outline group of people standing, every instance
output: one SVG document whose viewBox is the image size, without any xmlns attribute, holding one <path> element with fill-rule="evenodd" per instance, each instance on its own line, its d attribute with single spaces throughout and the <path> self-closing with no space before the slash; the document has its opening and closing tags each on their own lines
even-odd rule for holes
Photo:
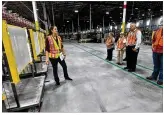
<svg viewBox="0 0 164 115">
<path fill-rule="evenodd" d="M 127 62 L 126 64 L 127 66 L 123 68 L 128 70 L 128 72 L 134 72 L 136 71 L 137 59 L 140 48 L 142 32 L 138 29 L 137 28 L 135 23 L 131 23 L 130 27 L 130 31 L 127 33 L 120 33 L 120 36 L 116 44 L 117 56 L 117 63 L 118 65 L 122 65 L 123 63 L 123 57 L 125 50 L 126 52 L 126 60 Z M 154 68 L 152 75 L 149 77 L 147 77 L 147 79 L 152 80 L 156 80 L 158 81 L 157 82 L 157 84 L 162 85 L 163 83 L 163 29 L 162 27 L 153 32 L 152 41 L 153 60 Z M 105 42 L 107 49 L 107 56 L 106 60 L 111 61 L 113 56 L 113 51 L 115 48 L 115 40 L 114 35 L 111 31 L 105 40 Z M 159 74 L 159 79 L 157 80 L 157 79 L 157 78 Z"/>
</svg>

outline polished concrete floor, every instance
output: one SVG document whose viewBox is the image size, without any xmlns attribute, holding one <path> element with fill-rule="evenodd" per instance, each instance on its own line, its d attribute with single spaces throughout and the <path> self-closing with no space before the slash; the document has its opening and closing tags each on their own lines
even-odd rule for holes
<svg viewBox="0 0 164 115">
<path fill-rule="evenodd" d="M 71 81 L 65 81 L 63 75 L 62 66 L 57 66 L 59 67 L 58 72 L 61 83 L 61 86 L 57 87 L 55 84 L 51 65 L 49 65 L 48 75 L 47 80 L 51 81 L 46 83 L 44 98 L 42 107 L 40 112 L 62 112 L 66 113 L 82 112 L 111 112 L 115 113 L 122 112 L 138 112 L 136 113 L 145 112 L 163 112 L 163 86 L 158 86 L 155 81 L 151 82 L 145 79 L 147 76 L 151 75 L 153 66 L 152 62 L 152 58 L 151 47 L 142 45 L 139 52 L 137 69 L 136 72 L 130 73 L 122 69 L 126 64 L 122 66 L 118 66 L 116 63 L 116 57 L 117 53 L 118 52 L 114 51 L 114 56 L 112 62 L 105 61 L 106 55 L 106 49 L 104 44 L 92 43 L 83 43 L 79 44 L 71 41 L 64 44 L 67 54 L 66 62 L 67 64 L 69 76 L 74 79 Z"/>
</svg>

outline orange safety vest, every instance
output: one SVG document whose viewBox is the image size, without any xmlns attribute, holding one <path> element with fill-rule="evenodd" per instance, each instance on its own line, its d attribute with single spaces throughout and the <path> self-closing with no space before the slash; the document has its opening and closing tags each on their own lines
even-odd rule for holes
<svg viewBox="0 0 164 115">
<path fill-rule="evenodd" d="M 129 32 L 128 37 L 128 45 L 135 45 L 136 43 L 137 38 L 136 40 L 136 34 L 138 30 L 135 30 L 135 31 L 132 35 L 131 32 Z"/>
<path fill-rule="evenodd" d="M 107 48 L 113 47 L 110 45 L 113 44 L 113 39 L 112 41 L 113 38 L 110 39 L 109 36 L 106 40 L 106 43 L 105 41 Z"/>
<path fill-rule="evenodd" d="M 119 38 L 118 42 L 117 40 L 117 47 L 118 49 L 122 49 L 125 45 L 126 44 L 122 42 L 125 40 L 125 37 L 122 38 Z"/>
<path fill-rule="evenodd" d="M 49 58 L 58 58 L 60 56 L 61 48 L 61 40 L 60 36 L 57 36 L 58 44 L 57 44 L 55 40 L 52 36 L 48 36 L 49 45 L 50 47 Z"/>
<path fill-rule="evenodd" d="M 153 42 L 152 45 L 154 49 L 156 46 L 163 47 L 163 28 L 159 28 L 155 33 L 153 38 Z"/>
</svg>

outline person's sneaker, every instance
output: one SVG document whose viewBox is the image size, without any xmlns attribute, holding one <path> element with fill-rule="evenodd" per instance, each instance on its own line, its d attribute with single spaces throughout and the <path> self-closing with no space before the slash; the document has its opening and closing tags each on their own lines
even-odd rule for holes
<svg viewBox="0 0 164 115">
<path fill-rule="evenodd" d="M 68 77 L 68 78 L 65 79 L 68 80 L 72 81 L 74 79 L 72 79 Z"/>
<path fill-rule="evenodd" d="M 146 79 L 151 80 L 158 80 L 156 79 L 155 79 L 151 76 L 147 77 L 146 78 Z"/>
<path fill-rule="evenodd" d="M 159 85 L 163 85 L 163 82 L 159 81 L 157 81 L 158 86 Z"/>
</svg>

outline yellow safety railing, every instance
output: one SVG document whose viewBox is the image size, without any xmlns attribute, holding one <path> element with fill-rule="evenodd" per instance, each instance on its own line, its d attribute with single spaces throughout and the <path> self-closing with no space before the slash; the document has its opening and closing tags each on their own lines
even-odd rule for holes
<svg viewBox="0 0 164 115">
<path fill-rule="evenodd" d="M 10 73 L 11 73 L 12 81 L 12 82 L 16 84 L 20 82 L 20 80 L 19 73 L 18 73 L 16 61 L 12 47 L 11 41 L 9 36 L 7 28 L 7 24 L 5 20 L 3 20 L 2 23 L 2 34 L 3 32 L 2 37 L 2 39 L 6 55 L 9 67 Z"/>
<path fill-rule="evenodd" d="M 34 39 L 33 30 L 31 29 L 29 29 L 30 37 L 32 47 L 34 59 L 35 61 L 38 60 L 35 47 L 35 43 Z"/>
</svg>

